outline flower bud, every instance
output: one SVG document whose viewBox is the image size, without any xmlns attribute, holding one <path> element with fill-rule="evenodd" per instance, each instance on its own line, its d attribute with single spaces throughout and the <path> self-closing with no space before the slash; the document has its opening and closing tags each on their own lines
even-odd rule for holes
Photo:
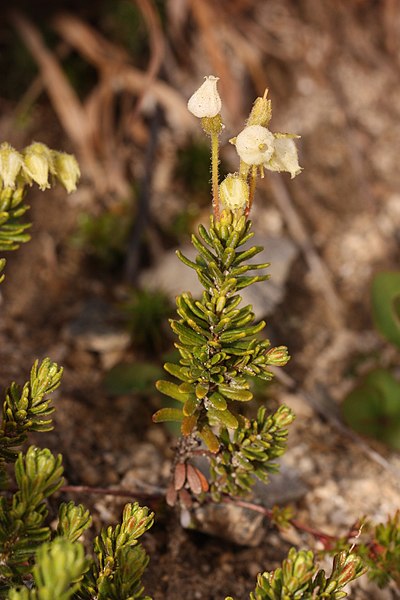
<svg viewBox="0 0 400 600">
<path fill-rule="evenodd" d="M 9 187 L 14 189 L 17 176 L 19 173 L 23 164 L 22 157 L 13 147 L 6 142 L 5 142 L 0 145 L 0 178 L 2 179 L 3 187 L 5 188 Z"/>
<path fill-rule="evenodd" d="M 267 364 L 277 366 L 284 366 L 289 362 L 290 358 L 287 347 L 283 346 L 279 346 L 271 349 L 267 351 L 266 356 L 267 360 Z"/>
<path fill-rule="evenodd" d="M 187 105 L 190 112 L 195 116 L 199 118 L 209 117 L 214 117 L 220 113 L 221 109 L 221 99 L 217 90 L 217 82 L 219 78 L 214 76 L 205 77 L 205 81 L 197 91 L 190 98 Z"/>
<path fill-rule="evenodd" d="M 69 193 L 75 191 L 77 182 L 80 176 L 80 171 L 79 166 L 74 156 L 66 153 L 58 152 L 53 152 L 54 172 L 57 178 L 67 191 Z"/>
<path fill-rule="evenodd" d="M 247 205 L 249 198 L 249 187 L 247 183 L 243 178 L 236 174 L 229 174 L 221 183 L 219 187 L 219 193 L 221 201 L 224 207 L 232 211 L 243 208 Z"/>
<path fill-rule="evenodd" d="M 290 173 L 292 178 L 299 174 L 302 170 L 298 162 L 298 158 L 297 149 L 293 137 L 299 137 L 288 134 L 275 134 L 274 151 L 270 159 L 263 165 L 268 169 L 272 171 L 286 171 Z"/>
<path fill-rule="evenodd" d="M 271 101 L 266 99 L 266 97 L 258 97 L 254 103 L 247 122 L 247 126 L 258 125 L 265 127 L 267 127 L 271 119 L 272 114 L 272 110 Z"/>
<path fill-rule="evenodd" d="M 47 146 L 41 143 L 33 143 L 24 150 L 24 167 L 26 172 L 32 180 L 36 182 L 41 190 L 51 187 L 48 180 L 49 175 L 49 171 L 52 161 L 51 151 Z"/>
<path fill-rule="evenodd" d="M 275 139 L 272 133 L 266 128 L 260 125 L 251 125 L 242 130 L 235 140 L 236 149 L 242 161 L 248 165 L 254 165 L 258 166 L 263 164 L 270 160 L 274 151 L 274 143 Z"/>
<path fill-rule="evenodd" d="M 295 416 L 293 412 L 289 407 L 285 405 L 281 405 L 275 413 L 274 418 L 275 423 L 278 428 L 288 427 L 294 420 Z"/>
</svg>

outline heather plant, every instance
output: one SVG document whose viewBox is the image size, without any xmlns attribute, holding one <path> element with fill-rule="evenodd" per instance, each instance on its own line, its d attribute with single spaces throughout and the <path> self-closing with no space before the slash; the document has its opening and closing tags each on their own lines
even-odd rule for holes
<svg viewBox="0 0 400 600">
<path fill-rule="evenodd" d="M 25 453 L 20 449 L 30 431 L 43 432 L 52 429 L 51 413 L 54 409 L 51 396 L 60 384 L 62 369 L 49 359 L 33 364 L 29 380 L 21 387 L 14 381 L 5 392 L 0 429 L 0 486 L 2 494 L 0 498 L 0 597 L 12 600 L 38 600 L 95 599 L 145 598 L 141 578 L 149 560 L 138 539 L 153 523 L 153 513 L 135 503 L 126 504 L 120 524 L 105 529 L 95 538 L 92 555 L 88 555 L 79 539 L 92 522 L 88 509 L 70 502 L 59 504 L 57 528 L 50 527 L 47 501 L 63 484 L 62 456 L 53 454 L 48 450 L 30 446 Z M 51 186 L 49 178 L 58 179 L 69 192 L 75 190 L 80 168 L 73 156 L 51 150 L 42 144 L 34 143 L 20 153 L 5 142 L 0 147 L 0 177 L 2 186 L 0 193 L 0 250 L 15 250 L 21 243 L 29 240 L 29 224 L 19 221 L 29 207 L 24 200 L 28 186 L 35 182 L 43 190 Z M 4 270 L 5 260 L 1 258 L 0 267 Z M 9 474 L 8 465 L 13 466 L 13 475 Z"/>
<path fill-rule="evenodd" d="M 219 137 L 223 126 L 216 78 L 210 76 L 189 101 L 189 109 L 202 120 L 202 126 L 211 139 L 213 211 L 208 229 L 201 225 L 191 241 L 199 253 L 194 262 L 178 252 L 179 259 L 195 271 L 205 290 L 199 300 L 186 291 L 177 298 L 177 318 L 171 321 L 180 361 L 166 363 L 165 370 L 172 379 L 159 380 L 156 388 L 181 406 L 160 408 L 153 421 L 178 421 L 181 430 L 166 499 L 168 504 L 187 507 L 204 502 L 222 502 L 249 495 L 256 478 L 268 483 L 269 474 L 278 470 L 277 458 L 285 451 L 288 429 L 295 415 L 284 405 L 271 412 L 263 405 L 252 420 L 240 408 L 252 400 L 251 381 L 256 378 L 267 382 L 274 376 L 270 366 L 284 366 L 289 358 L 286 346 L 273 347 L 259 335 L 266 323 L 257 323 L 251 306 L 242 306 L 241 290 L 269 277 L 263 272 L 269 265 L 250 262 L 262 249 L 248 244 L 253 235 L 250 214 L 257 178 L 266 170 L 289 172 L 293 178 L 300 172 L 294 135 L 272 133 L 268 128 L 271 117 L 271 104 L 266 95 L 256 100 L 244 130 L 233 140 L 240 158 L 239 170 L 219 183 Z M 152 526 L 154 515 L 136 502 L 125 505 L 120 525 L 103 529 L 95 538 L 91 550 L 80 539 L 92 523 L 88 509 L 73 502 L 59 504 L 57 524 L 50 526 L 47 500 L 63 485 L 62 456 L 55 456 L 48 450 L 31 446 L 25 452 L 20 449 L 30 431 L 49 431 L 52 427 L 52 394 L 59 387 L 63 370 L 48 358 L 34 363 L 29 379 L 22 387 L 13 382 L 5 392 L 0 437 L 0 597 L 15 600 L 146 600 L 141 579 L 149 560 L 139 539 Z M 346 596 L 345 586 L 369 568 L 370 574 L 380 585 L 399 580 L 400 515 L 396 515 L 385 524 L 371 527 L 364 541 L 352 531 L 342 539 L 311 530 L 334 558 L 330 575 L 319 567 L 312 551 L 291 549 L 279 568 L 259 575 L 249 600 L 337 600 Z M 28 208 L 24 201 L 27 186 L 35 182 L 42 190 L 50 186 L 50 180 L 57 179 L 70 191 L 74 191 L 80 171 L 74 158 L 36 143 L 20 153 L 4 143 L 0 148 L 1 207 L 0 220 L 0 249 L 9 250 L 28 240 L 28 225 L 20 220 Z M 280 527 L 299 526 L 289 509 L 274 509 L 265 513 Z M 209 458 L 209 475 L 204 474 L 192 460 L 199 453 Z"/>
<path fill-rule="evenodd" d="M 263 272 L 269 265 L 250 261 L 263 250 L 258 246 L 247 246 L 253 235 L 251 222 L 248 217 L 253 199 L 257 176 L 266 170 L 289 171 L 293 177 L 300 172 L 294 140 L 297 136 L 286 134 L 273 134 L 267 127 L 271 118 L 271 103 L 266 96 L 257 99 L 243 131 L 231 141 L 236 147 L 240 160 L 239 173 L 229 174 L 219 185 L 219 136 L 223 128 L 220 112 L 221 102 L 217 89 L 217 78 L 210 76 L 188 102 L 188 109 L 201 120 L 203 128 L 211 139 L 213 202 L 213 212 L 208 229 L 200 224 L 197 235 L 192 235 L 192 243 L 198 253 L 195 263 L 178 251 L 179 259 L 195 271 L 204 289 L 201 299 L 196 299 L 187 291 L 177 298 L 178 319 L 171 320 L 171 326 L 178 339 L 176 346 L 180 355 L 179 363 L 166 363 L 164 368 L 176 381 L 159 380 L 156 387 L 160 392 L 181 403 L 181 408 L 163 407 L 154 416 L 154 421 L 177 421 L 181 423 L 181 435 L 173 479 L 168 492 L 168 501 L 173 505 L 177 496 L 187 498 L 186 481 L 194 496 L 208 491 L 209 483 L 199 469 L 189 461 L 194 449 L 204 443 L 210 455 L 210 481 L 212 497 L 217 500 L 225 493 L 235 496 L 249 493 L 255 478 L 268 481 L 268 473 L 278 470 L 274 460 L 284 452 L 287 436 L 287 428 L 295 416 L 288 407 L 282 406 L 271 415 L 262 407 L 251 421 L 240 410 L 240 405 L 253 399 L 250 387 L 251 377 L 269 381 L 273 376 L 270 366 L 284 366 L 289 359 L 287 348 L 283 346 L 272 348 L 269 340 L 257 336 L 265 327 L 265 322 L 256 323 L 252 305 L 243 306 L 239 291 L 269 277 Z"/>
</svg>

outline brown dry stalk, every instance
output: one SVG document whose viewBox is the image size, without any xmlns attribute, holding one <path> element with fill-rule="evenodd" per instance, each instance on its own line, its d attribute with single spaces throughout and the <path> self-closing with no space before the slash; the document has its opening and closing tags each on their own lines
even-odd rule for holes
<svg viewBox="0 0 400 600">
<path fill-rule="evenodd" d="M 87 24 L 72 15 L 63 14 L 62 18 L 58 17 L 53 21 L 54 27 L 58 33 L 88 61 L 101 71 L 102 76 L 97 90 L 109 87 L 115 95 L 125 91 L 137 96 L 142 92 L 148 82 L 147 75 L 129 64 L 129 58 L 127 54 L 122 52 Z M 166 83 L 155 79 L 151 84 L 146 96 L 150 95 L 165 109 L 167 118 L 177 131 L 186 132 L 194 129 L 195 121 L 187 110 L 185 99 L 179 93 Z M 89 98 L 88 103 L 94 103 L 94 100 Z"/>
</svg>

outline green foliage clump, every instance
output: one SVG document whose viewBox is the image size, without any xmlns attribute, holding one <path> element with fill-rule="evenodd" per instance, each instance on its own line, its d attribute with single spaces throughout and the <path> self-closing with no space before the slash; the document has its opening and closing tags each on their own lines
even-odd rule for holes
<svg viewBox="0 0 400 600">
<path fill-rule="evenodd" d="M 21 222 L 20 219 L 30 207 L 23 203 L 24 197 L 24 189 L 21 187 L 15 190 L 9 187 L 4 189 L 0 193 L 0 250 L 4 251 L 17 249 L 20 243 L 28 241 L 30 237 L 26 231 L 30 228 L 30 224 Z"/>
<path fill-rule="evenodd" d="M 385 338 L 400 349 L 400 272 L 382 272 L 377 274 L 372 281 L 371 290 L 371 298 L 373 319 L 376 327 Z"/>
<path fill-rule="evenodd" d="M 371 436 L 396 449 L 400 449 L 400 384 L 390 371 L 380 368 L 371 371 L 362 380 L 346 397 L 342 405 L 342 413 L 345 420 L 354 430 L 364 435 Z"/>
<path fill-rule="evenodd" d="M 60 487 L 63 481 L 62 476 L 61 456 L 56 457 L 47 449 L 41 450 L 32 446 L 28 450 L 25 455 L 20 452 L 15 464 L 15 478 L 18 491 L 9 499 L 4 496 L 0 498 L 0 578 L 4 580 L 10 580 L 14 583 L 18 583 L 19 578 L 30 572 L 31 566 L 30 562 L 39 544 L 50 539 L 50 529 L 45 524 L 45 520 L 48 514 L 46 499 Z"/>
<path fill-rule="evenodd" d="M 265 407 L 260 407 L 256 419 L 244 421 L 244 425 L 230 434 L 227 428 L 223 429 L 220 434 L 220 451 L 210 461 L 210 470 L 212 483 L 211 490 L 214 499 L 218 500 L 223 493 L 233 496 L 239 496 L 247 492 L 252 486 L 256 477 L 262 481 L 268 482 L 268 473 L 277 472 L 279 468 L 278 463 L 270 462 L 284 453 L 286 446 L 288 434 L 287 428 L 294 419 L 294 413 L 286 406 L 280 406 L 276 412 L 267 416 Z"/>
<path fill-rule="evenodd" d="M 15 460 L 16 455 L 15 448 L 21 445 L 26 439 L 28 431 L 49 431 L 52 427 L 50 415 L 54 410 L 49 395 L 56 390 L 60 383 L 63 370 L 47 358 L 40 363 L 36 360 L 31 370 L 30 379 L 21 388 L 17 383 L 13 382 L 6 391 L 2 414 L 2 420 L 0 428 L 0 470 L 4 471 L 4 463 Z"/>
<path fill-rule="evenodd" d="M 158 380 L 156 389 L 180 403 L 181 407 L 162 408 L 153 415 L 154 422 L 175 421 L 180 423 L 182 438 L 178 467 L 190 459 L 190 449 L 186 454 L 181 447 L 204 443 L 211 457 L 211 492 L 214 499 L 220 498 L 222 493 L 236 495 L 249 492 L 256 477 L 267 481 L 268 473 L 278 468 L 270 461 L 283 453 L 287 436 L 287 427 L 294 418 L 285 406 L 269 416 L 265 409 L 260 410 L 256 420 L 249 422 L 241 413 L 243 404 L 252 400 L 251 381 L 255 379 L 267 382 L 273 378 L 272 366 L 283 366 L 290 360 L 285 346 L 272 348 L 268 339 L 262 339 L 259 335 L 266 325 L 265 321 L 257 322 L 251 305 L 242 305 L 241 290 L 270 277 L 264 272 L 270 263 L 257 263 L 254 259 L 264 248 L 249 243 L 254 235 L 249 215 L 257 175 L 264 167 L 273 170 L 288 170 L 293 176 L 300 172 L 295 145 L 290 136 L 273 135 L 266 127 L 271 117 L 271 103 L 266 97 L 257 99 L 244 131 L 231 142 L 236 144 L 240 158 L 240 174 L 229 174 L 219 185 L 218 137 L 223 128 L 220 113 L 221 103 L 216 87 L 217 78 L 210 76 L 188 102 L 189 110 L 202 119 L 203 130 L 211 137 L 212 163 L 213 211 L 208 229 L 202 225 L 198 226 L 198 235 L 192 235 L 192 243 L 198 254 L 194 262 L 178 251 L 177 255 L 184 264 L 195 271 L 204 290 L 200 299 L 196 299 L 187 291 L 176 299 L 178 318 L 169 322 L 179 341 L 175 345 L 180 355 L 179 363 L 168 362 L 163 366 L 173 380 Z M 246 137 L 244 154 L 239 150 L 242 133 Z M 246 152 L 254 144 L 254 151 Z M 188 480 L 187 486 L 194 491 Z"/>
<path fill-rule="evenodd" d="M 182 409 L 161 409 L 154 416 L 154 421 L 173 420 L 180 421 L 183 435 L 187 436 L 196 431 L 212 453 L 218 452 L 220 441 L 211 429 L 215 425 L 224 428 L 237 429 L 239 424 L 234 402 L 249 402 L 253 397 L 248 379 L 255 376 L 268 382 L 273 376 L 269 365 L 286 363 L 289 357 L 285 348 L 271 349 L 269 340 L 258 340 L 256 336 L 265 326 L 265 321 L 255 324 L 255 316 L 251 306 L 239 307 L 242 299 L 237 292 L 254 283 L 267 279 L 268 275 L 250 273 L 266 268 L 269 264 L 255 264 L 246 262 L 261 251 L 261 247 L 241 248 L 252 237 L 251 222 L 242 215 L 227 211 L 222 213 L 219 222 L 212 218 L 210 230 L 199 225 L 199 237 L 193 236 L 192 241 L 199 253 L 195 263 L 178 253 L 179 259 L 195 270 L 205 290 L 201 300 L 195 300 L 189 292 L 177 297 L 177 310 L 180 320 L 171 320 L 171 326 L 179 341 L 176 345 L 181 357 L 179 364 L 167 363 L 164 368 L 171 375 L 183 383 L 179 384 L 163 380 L 156 382 L 159 391 L 182 403 Z"/>
<path fill-rule="evenodd" d="M 69 193 L 76 190 L 76 184 L 80 174 L 79 166 L 74 156 L 69 154 L 52 150 L 43 144 L 35 142 L 25 148 L 20 153 L 5 141 L 0 146 L 0 251 L 16 250 L 20 244 L 29 240 L 30 236 L 27 232 L 31 224 L 22 222 L 21 218 L 30 207 L 24 202 L 27 187 L 36 183 L 42 191 L 50 187 L 55 180 L 59 181 Z M 0 257 L 0 282 L 4 277 L 1 273 L 4 269 L 5 260 Z"/>
<path fill-rule="evenodd" d="M 68 600 L 74 597 L 81 584 L 82 574 L 88 569 L 88 561 L 84 553 L 84 546 L 80 543 L 74 543 L 67 539 L 61 538 L 55 538 L 52 542 L 48 542 L 41 545 L 36 553 L 34 566 L 32 572 L 34 587 L 30 589 L 23 587 L 10 589 L 8 600 L 38 600 L 47 599 Z"/>
<path fill-rule="evenodd" d="M 148 558 L 138 539 L 153 524 L 153 514 L 136 503 L 126 505 L 123 513 L 122 522 L 115 527 L 109 527 L 101 532 L 94 540 L 94 556 L 85 555 L 84 545 L 77 539 L 89 525 L 91 521 L 88 511 L 81 506 L 69 503 L 60 505 L 58 529 L 52 540 L 41 544 L 38 548 L 33 559 L 30 552 L 26 554 L 25 570 L 23 582 L 28 581 L 27 574 L 31 573 L 34 585 L 33 590 L 23 587 L 17 576 L 13 578 L 14 587 L 9 590 L 8 600 L 66 600 L 70 598 L 77 600 L 137 600 L 150 600 L 143 593 L 141 578 L 148 563 Z"/>
<path fill-rule="evenodd" d="M 139 393 L 150 394 L 154 388 L 154 382 L 158 377 L 162 375 L 162 371 L 160 367 L 150 362 L 142 361 L 137 361 L 133 362 L 126 362 L 118 364 L 108 371 L 105 377 L 104 382 L 107 393 L 112 396 L 117 396 L 127 394 Z"/>
<path fill-rule="evenodd" d="M 59 386 L 62 370 L 47 358 L 40 363 L 36 362 L 32 368 L 30 380 L 21 388 L 14 383 L 9 387 L 3 406 L 3 419 L 0 438 L 0 454 L 2 461 L 2 487 L 5 492 L 11 484 L 17 489 L 14 493 L 0 496 L 0 598 L 9 592 L 9 598 L 16 600 L 52 598 L 52 600 L 63 600 L 69 598 L 88 600 L 93 598 L 118 600 L 122 598 L 144 599 L 141 578 L 149 560 L 138 539 L 153 524 L 153 514 L 136 503 L 126 505 L 121 524 L 106 529 L 95 538 L 93 556 L 84 556 L 84 551 L 79 539 L 92 522 L 88 509 L 70 502 L 60 504 L 58 515 L 58 524 L 54 532 L 50 527 L 47 501 L 63 484 L 62 455 L 55 456 L 47 449 L 40 449 L 32 446 L 25 452 L 16 453 L 16 447 L 21 445 L 29 431 L 48 431 L 53 427 L 49 415 L 53 410 L 48 395 Z M 13 482 L 6 479 L 5 464 L 15 462 Z M 35 588 L 31 590 L 21 587 L 33 577 Z"/>
<path fill-rule="evenodd" d="M 94 598 L 101 600 L 119 600 L 123 598 L 129 600 L 139 598 L 144 599 L 141 578 L 149 561 L 146 553 L 137 540 L 153 525 L 154 515 L 145 507 L 140 507 L 138 503 L 126 505 L 123 514 L 122 523 L 113 528 L 109 527 L 101 532 L 95 539 L 94 548 L 96 559 L 93 563 L 91 569 L 84 580 L 82 594 L 77 597 L 87 600 Z"/>
<path fill-rule="evenodd" d="M 287 558 L 283 561 L 282 566 L 271 572 L 258 575 L 256 588 L 250 595 L 250 600 L 338 600 L 346 597 L 347 593 L 342 588 L 364 573 L 366 570 L 360 558 L 354 554 L 344 551 L 334 556 L 332 571 L 328 578 L 324 571 L 318 569 L 312 552 L 303 550 L 297 551 L 293 547 L 289 552 Z"/>
</svg>

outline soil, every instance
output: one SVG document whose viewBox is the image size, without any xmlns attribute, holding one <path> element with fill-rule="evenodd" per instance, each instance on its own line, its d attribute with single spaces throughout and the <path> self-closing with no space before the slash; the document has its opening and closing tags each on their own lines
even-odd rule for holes
<svg viewBox="0 0 400 600">
<path fill-rule="evenodd" d="M 400 147 L 400 14 L 396 2 L 293 0 L 237 1 L 214 6 L 216 23 L 224 28 L 202 28 L 200 15 L 190 17 L 185 1 L 178 16 L 174 2 L 167 2 L 170 52 L 165 54 L 164 79 L 185 100 L 207 72 L 216 72 L 219 53 L 226 63 L 220 72 L 223 101 L 229 94 L 229 81 L 222 82 L 223 74 L 232 76 L 232 89 L 243 91 L 226 101 L 227 140 L 234 135 L 250 106 L 256 89 L 268 85 L 274 108 L 272 130 L 299 133 L 302 174 L 291 182 L 288 176 L 268 175 L 259 187 L 253 216 L 262 235 L 287 235 L 299 251 L 285 283 L 285 297 L 269 318 L 268 331 L 276 344 L 287 344 L 293 358 L 266 397 L 268 403 L 285 402 L 298 415 L 291 429 L 284 465 L 293 468 L 308 490 L 294 505 L 299 520 L 333 535 L 344 535 L 363 514 L 379 523 L 400 507 L 400 456 L 384 444 L 354 435 L 342 422 L 339 403 L 365 372 L 379 365 L 398 371 L 399 355 L 373 328 L 368 290 L 374 273 L 399 267 L 400 181 L 398 158 Z M 0 386 L 3 390 L 12 380 L 24 382 L 35 359 L 48 356 L 65 367 L 62 385 L 55 398 L 54 432 L 30 439 L 63 454 L 68 485 L 143 490 L 137 499 L 156 511 L 156 522 L 143 541 L 152 561 L 145 576 L 146 592 L 156 600 L 247 598 L 259 572 L 277 567 L 291 545 L 319 550 L 321 545 L 309 535 L 292 531 L 279 532 L 265 522 L 265 535 L 257 547 L 242 546 L 218 537 L 181 528 L 178 511 L 166 507 L 158 491 L 167 487 L 174 440 L 169 430 L 151 423 L 151 414 L 160 406 L 157 392 L 111 395 L 104 382 L 107 371 L 118 362 L 147 361 L 162 365 L 162 352 L 154 352 L 127 340 L 119 308 L 131 288 L 125 280 L 123 259 L 110 269 L 73 242 L 81 212 L 119 211 L 121 197 L 112 189 L 102 195 L 90 172 L 83 167 L 82 186 L 69 198 L 59 189 L 43 194 L 32 189 L 29 194 L 32 241 L 7 257 L 6 280 L 1 286 L 0 353 Z M 158 131 L 156 157 L 151 165 L 152 188 L 145 198 L 151 205 L 142 222 L 140 194 L 136 198 L 136 219 L 147 233 L 136 247 L 137 278 L 143 269 L 156 265 L 166 250 L 186 241 L 196 222 L 208 220 L 203 193 L 194 194 L 187 181 L 176 179 L 176 151 L 186 148 L 198 123 L 184 133 L 167 118 Z M 29 123 L 22 129 L 15 126 L 18 102 L 3 97 L 0 136 L 19 148 L 35 139 L 78 154 L 83 148 L 60 126 L 55 106 L 42 94 L 30 108 Z M 97 301 L 117 314 L 117 342 L 92 342 L 76 325 Z M 126 499 L 103 494 L 75 493 L 72 497 L 92 508 L 96 527 L 117 521 Z M 130 157 L 136 161 L 129 174 L 141 191 L 147 173 L 143 150 L 151 128 L 147 118 L 138 117 Z M 394 585 L 382 591 L 364 577 L 352 586 L 349 596 L 355 600 L 400 598 Z M 183 213 L 190 223 L 183 234 L 176 235 L 176 218 Z M 222 155 L 224 164 L 233 169 L 231 146 Z M 104 36 L 108 34 L 104 17 L 97 22 Z M 233 47 L 241 40 L 244 60 Z M 168 333 L 163 351 L 173 347 Z M 184 29 L 193 18 L 193 30 Z"/>
</svg>

